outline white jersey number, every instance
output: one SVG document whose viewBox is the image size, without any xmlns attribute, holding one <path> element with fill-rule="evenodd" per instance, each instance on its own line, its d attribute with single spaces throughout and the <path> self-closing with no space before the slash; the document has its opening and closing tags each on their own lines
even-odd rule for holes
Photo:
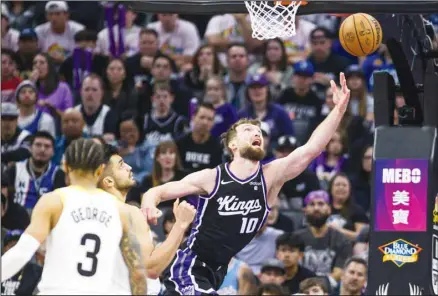
<svg viewBox="0 0 438 296">
<path fill-rule="evenodd" d="M 93 250 L 86 253 L 86 257 L 92 260 L 91 269 L 89 270 L 83 269 L 83 265 L 82 263 L 78 263 L 77 268 L 79 274 L 86 277 L 90 277 L 94 275 L 96 273 L 97 269 L 98 260 L 97 255 L 98 254 L 100 250 L 101 242 L 100 237 L 95 234 L 87 233 L 82 237 L 81 241 L 81 245 L 84 246 L 87 244 L 87 241 L 91 241 L 94 242 L 94 248 Z"/>
<path fill-rule="evenodd" d="M 244 217 L 242 219 L 242 225 L 240 231 L 241 234 L 245 234 L 244 233 L 248 234 L 254 232 L 259 220 L 259 218 L 250 218 L 248 221 L 248 218 Z"/>
</svg>

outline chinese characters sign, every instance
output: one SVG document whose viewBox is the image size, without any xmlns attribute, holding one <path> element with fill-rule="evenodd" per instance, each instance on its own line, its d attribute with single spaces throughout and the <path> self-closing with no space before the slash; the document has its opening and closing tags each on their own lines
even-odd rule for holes
<svg viewBox="0 0 438 296">
<path fill-rule="evenodd" d="M 428 160 L 418 159 L 378 159 L 375 163 L 375 216 L 374 223 L 375 231 L 388 231 L 401 232 L 405 231 L 412 232 L 423 232 L 427 230 L 427 200 L 428 164 Z"/>
</svg>

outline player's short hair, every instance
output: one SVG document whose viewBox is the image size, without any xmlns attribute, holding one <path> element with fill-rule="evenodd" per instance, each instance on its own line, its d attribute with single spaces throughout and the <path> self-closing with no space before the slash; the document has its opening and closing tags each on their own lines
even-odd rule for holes
<svg viewBox="0 0 438 296">
<path fill-rule="evenodd" d="M 113 155 L 118 155 L 118 151 L 116 147 L 112 145 L 108 144 L 104 144 L 103 146 L 104 154 L 104 162 L 106 165 L 108 164 L 110 160 Z"/>
<path fill-rule="evenodd" d="M 324 293 L 328 293 L 328 288 L 325 281 L 321 278 L 317 277 L 311 277 L 313 278 L 308 278 L 302 281 L 299 286 L 299 292 L 301 293 L 305 293 L 305 291 L 312 287 L 317 286 L 321 288 L 324 292 Z"/>
<path fill-rule="evenodd" d="M 231 126 L 227 131 L 221 135 L 221 139 L 222 143 L 224 146 L 228 151 L 232 160 L 233 154 L 231 150 L 228 146 L 231 141 L 235 138 L 237 133 L 236 128 L 241 125 L 244 124 L 250 124 L 255 125 L 259 127 L 261 126 L 261 122 L 258 120 L 243 118 L 238 121 Z"/>
<path fill-rule="evenodd" d="M 105 161 L 104 156 L 104 150 L 103 145 L 98 144 L 91 139 L 80 138 L 80 139 L 75 140 L 70 144 L 66 150 L 65 155 L 65 161 L 68 167 L 74 170 L 80 170 L 89 172 L 89 171 L 93 172 L 99 168 Z"/>
</svg>

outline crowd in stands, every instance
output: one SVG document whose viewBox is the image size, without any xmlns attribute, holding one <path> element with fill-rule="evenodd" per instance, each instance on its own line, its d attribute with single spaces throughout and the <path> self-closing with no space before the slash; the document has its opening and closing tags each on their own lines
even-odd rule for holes
<svg viewBox="0 0 438 296">
<path fill-rule="evenodd" d="M 266 152 L 265 163 L 289 154 L 306 141 L 314 129 L 334 107 L 330 80 L 338 81 L 340 72 L 345 73 L 351 96 L 350 106 L 339 128 L 322 154 L 298 177 L 285 183 L 265 225 L 253 240 L 230 263 L 227 276 L 218 294 L 236 294 L 246 281 L 254 280 L 259 295 L 290 295 L 296 293 L 315 295 L 362 295 L 367 279 L 368 233 L 374 124 L 373 71 L 387 71 L 398 79 L 390 56 L 384 44 L 372 55 L 362 58 L 352 57 L 341 48 L 337 34 L 342 17 L 325 14 L 299 16 L 296 22 L 297 34 L 290 38 L 261 41 L 253 38 L 249 17 L 245 14 L 221 14 L 204 16 L 138 13 L 127 5 L 92 1 L 2 1 L 1 8 L 1 137 L 2 253 L 14 245 L 29 222 L 32 210 L 41 195 L 70 183 L 63 169 L 63 153 L 73 140 L 84 137 L 116 146 L 124 161 L 131 166 L 137 185 L 128 193 L 127 202 L 140 207 L 142 193 L 155 186 L 182 178 L 191 172 L 216 166 L 230 159 L 219 138 L 239 118 L 260 119 Z M 41 272 L 45 254 L 42 250 L 24 271 L 1 285 L 2 294 L 32 294 Z M 158 227 L 154 227 L 156 244 L 163 240 L 173 225 L 172 202 L 160 204 L 165 213 Z M 404 106 L 404 98 L 398 95 L 396 105 Z"/>
</svg>

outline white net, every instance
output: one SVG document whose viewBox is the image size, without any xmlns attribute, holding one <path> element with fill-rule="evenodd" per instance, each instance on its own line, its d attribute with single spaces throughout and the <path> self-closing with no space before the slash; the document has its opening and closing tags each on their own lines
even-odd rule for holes
<svg viewBox="0 0 438 296">
<path fill-rule="evenodd" d="M 295 27 L 295 19 L 297 11 L 301 4 L 301 1 L 245 1 L 246 7 L 250 15 L 252 30 L 252 37 L 261 40 L 277 38 L 287 38 L 296 34 Z"/>
</svg>

